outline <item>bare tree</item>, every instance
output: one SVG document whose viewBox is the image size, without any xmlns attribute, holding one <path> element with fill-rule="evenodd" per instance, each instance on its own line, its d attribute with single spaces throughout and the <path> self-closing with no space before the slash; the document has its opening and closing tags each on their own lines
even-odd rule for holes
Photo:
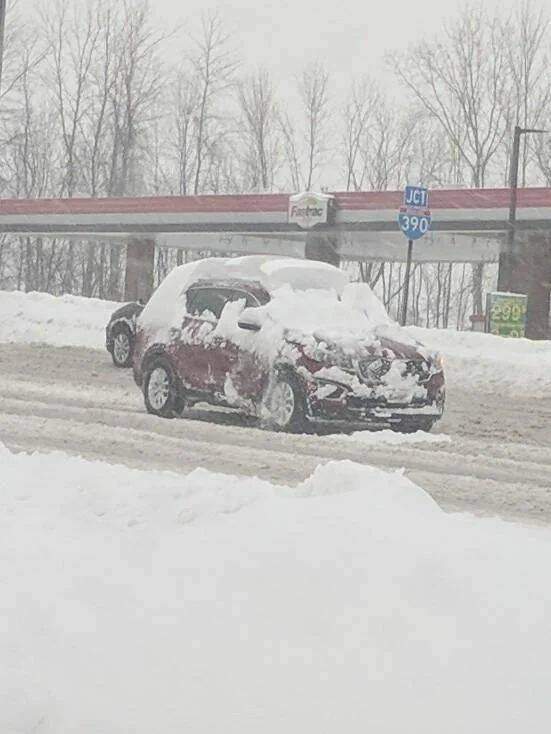
<svg viewBox="0 0 551 734">
<path fill-rule="evenodd" d="M 389 62 L 398 78 L 434 119 L 438 121 L 469 171 L 471 186 L 484 187 L 489 165 L 506 136 L 510 86 L 507 50 L 505 42 L 506 30 L 498 15 L 490 17 L 481 5 L 475 7 L 466 6 L 452 22 L 446 24 L 438 40 L 423 42 L 411 47 L 405 60 L 396 54 L 389 55 Z"/>
<path fill-rule="evenodd" d="M 513 21 L 505 24 L 506 30 L 505 37 L 509 74 L 512 80 L 512 91 L 508 125 L 508 135 L 505 141 L 506 145 L 507 158 L 510 158 L 514 125 L 518 124 L 524 128 L 541 127 L 543 122 L 551 117 L 548 112 L 551 101 L 551 81 L 548 52 L 549 17 L 542 8 L 536 8 L 531 0 L 525 0 L 513 15 Z M 527 136 L 523 136 L 521 146 L 519 185 L 526 186 L 532 149 L 536 147 L 536 155 L 543 147 L 541 138 L 534 140 Z M 509 185 L 508 165 L 506 171 L 505 185 Z"/>
<path fill-rule="evenodd" d="M 362 175 L 364 167 L 361 163 L 361 154 L 363 141 L 370 127 L 380 96 L 379 90 L 373 81 L 364 76 L 360 79 L 353 80 L 349 95 L 343 110 L 342 123 L 344 127 L 343 136 L 344 169 L 346 180 L 346 190 L 360 190 L 362 186 Z"/>
<path fill-rule="evenodd" d="M 241 142 L 244 147 L 245 178 L 248 190 L 256 190 L 267 191 L 273 188 L 277 163 L 279 143 L 276 130 L 277 109 L 273 84 L 267 71 L 260 70 L 239 82 L 238 95 L 242 125 L 240 126 L 241 136 Z"/>
<path fill-rule="evenodd" d="M 201 179 L 206 156 L 210 143 L 210 126 L 216 119 L 216 112 L 214 104 L 216 97 L 226 90 L 232 82 L 237 66 L 236 58 L 231 45 L 231 38 L 225 30 L 222 18 L 218 12 L 205 13 L 202 19 L 202 27 L 200 37 L 194 41 L 195 51 L 191 59 L 199 87 L 199 101 L 196 114 L 195 151 L 195 168 L 193 193 L 198 194 L 201 188 Z"/>
<path fill-rule="evenodd" d="M 173 142 L 171 146 L 175 156 L 177 172 L 177 184 L 176 189 L 179 194 L 185 195 L 193 191 L 196 148 L 196 126 L 198 118 L 197 112 L 199 108 L 201 98 L 198 78 L 179 69 L 174 76 L 174 94 L 170 118 L 170 128 L 169 133 Z"/>
<path fill-rule="evenodd" d="M 43 8 L 41 16 L 48 48 L 48 64 L 50 73 L 47 77 L 50 82 L 57 106 L 61 135 L 65 156 L 65 170 L 60 191 L 61 196 L 73 196 L 75 189 L 78 185 L 79 166 L 78 155 L 79 138 L 82 121 L 87 111 L 88 100 L 88 84 L 100 33 L 100 29 L 90 5 L 85 6 L 81 3 L 68 4 L 67 0 L 58 0 L 54 7 Z"/>
<path fill-rule="evenodd" d="M 299 85 L 299 93 L 302 104 L 305 123 L 306 164 L 305 187 L 308 191 L 312 188 L 314 175 L 322 164 L 327 142 L 325 138 L 329 116 L 329 74 L 321 63 L 313 63 L 304 70 Z"/>
<path fill-rule="evenodd" d="M 292 191 L 300 191 L 303 187 L 303 181 L 301 171 L 301 166 L 299 152 L 299 147 L 297 141 L 297 135 L 295 126 L 288 112 L 278 115 L 278 121 L 283 143 L 283 148 L 286 161 L 289 172 Z"/>
</svg>

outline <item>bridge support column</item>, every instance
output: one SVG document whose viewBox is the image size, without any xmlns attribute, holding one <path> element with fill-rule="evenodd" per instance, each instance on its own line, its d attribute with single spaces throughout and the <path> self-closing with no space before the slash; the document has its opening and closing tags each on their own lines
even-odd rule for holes
<svg viewBox="0 0 551 734">
<path fill-rule="evenodd" d="M 340 264 L 340 256 L 338 246 L 338 239 L 336 235 L 314 230 L 307 234 L 305 245 L 305 258 L 308 259 L 321 261 L 338 267 Z"/>
<path fill-rule="evenodd" d="M 154 274 L 155 242 L 153 239 L 134 238 L 128 241 L 126 248 L 126 267 L 125 276 L 124 297 L 126 301 L 148 300 L 153 290 Z"/>
<path fill-rule="evenodd" d="M 513 253 L 506 253 L 500 257 L 498 285 L 498 289 L 527 295 L 526 337 L 533 339 L 545 339 L 550 337 L 549 326 L 551 282 L 551 236 L 542 232 L 523 233 L 517 232 Z"/>
</svg>

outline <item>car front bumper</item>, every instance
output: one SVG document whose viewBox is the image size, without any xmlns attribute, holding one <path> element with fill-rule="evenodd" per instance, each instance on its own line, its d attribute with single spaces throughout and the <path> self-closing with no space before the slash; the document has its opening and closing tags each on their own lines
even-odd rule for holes
<svg viewBox="0 0 551 734">
<path fill-rule="evenodd" d="M 415 399 L 407 402 L 378 400 L 361 398 L 348 391 L 344 385 L 336 385 L 335 396 L 317 397 L 317 392 L 309 392 L 307 403 L 307 418 L 312 423 L 336 423 L 383 427 L 402 424 L 427 423 L 434 423 L 442 417 L 445 405 L 445 385 L 442 373 L 435 373 L 427 385 L 427 395 L 425 399 Z"/>
</svg>

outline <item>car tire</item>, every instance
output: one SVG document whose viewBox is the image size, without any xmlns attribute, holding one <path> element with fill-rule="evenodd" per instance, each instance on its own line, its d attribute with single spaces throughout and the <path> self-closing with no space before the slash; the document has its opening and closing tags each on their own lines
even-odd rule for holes
<svg viewBox="0 0 551 734">
<path fill-rule="evenodd" d="M 129 328 L 123 324 L 114 327 L 112 335 L 112 341 L 111 354 L 114 365 L 119 368 L 127 368 L 131 367 L 133 354 L 134 340 Z"/>
<path fill-rule="evenodd" d="M 275 375 L 266 389 L 261 406 L 261 424 L 273 431 L 298 433 L 304 431 L 306 426 L 304 394 L 296 377 L 289 373 L 281 373 Z"/>
<path fill-rule="evenodd" d="M 174 418 L 183 411 L 183 400 L 180 392 L 175 374 L 168 360 L 161 358 L 157 358 L 150 361 L 144 372 L 143 389 L 145 406 L 148 412 L 154 415 L 165 418 Z"/>
</svg>

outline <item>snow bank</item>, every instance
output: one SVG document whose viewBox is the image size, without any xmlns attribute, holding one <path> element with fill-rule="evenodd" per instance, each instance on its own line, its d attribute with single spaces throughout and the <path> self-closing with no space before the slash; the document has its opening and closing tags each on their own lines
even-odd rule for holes
<svg viewBox="0 0 551 734">
<path fill-rule="evenodd" d="M 398 433 L 388 429 L 377 431 L 356 431 L 350 434 L 341 434 L 326 436 L 323 440 L 334 442 L 357 443 L 367 446 L 389 445 L 400 446 L 415 444 L 438 444 L 451 443 L 452 440 L 450 436 L 443 434 L 433 434 L 422 431 L 417 431 L 413 433 L 409 434 Z"/>
<path fill-rule="evenodd" d="M 487 392 L 506 395 L 514 394 L 519 391 L 534 396 L 548 396 L 551 392 L 551 341 L 535 341 L 502 337 L 484 333 L 438 329 L 427 329 L 416 327 L 409 327 L 405 330 L 414 338 L 424 343 L 427 347 L 441 352 L 445 358 L 445 370 L 448 383 L 460 385 L 465 388 L 471 387 L 480 388 Z"/>
<path fill-rule="evenodd" d="M 325 731 L 448 734 L 544 731 L 550 718 L 551 590 L 548 578 L 551 532 L 443 513 L 426 493 L 402 476 L 347 462 L 333 462 L 321 467 L 295 491 L 256 480 L 217 475 L 199 469 L 185 477 L 167 473 L 141 472 L 60 455 L 14 455 L 0 447 L 2 513 L 0 517 L 0 598 L 4 623 L 0 628 L 0 732 L 32 731 L 38 734 L 225 732 L 235 734 Z"/>
<path fill-rule="evenodd" d="M 56 297 L 49 294 L 36 292 L 26 293 L 15 291 L 0 291 L 0 342 L 43 343 L 55 346 L 73 346 L 93 348 L 105 348 L 105 328 L 111 315 L 122 304 L 115 302 L 67 295 Z"/>
</svg>

